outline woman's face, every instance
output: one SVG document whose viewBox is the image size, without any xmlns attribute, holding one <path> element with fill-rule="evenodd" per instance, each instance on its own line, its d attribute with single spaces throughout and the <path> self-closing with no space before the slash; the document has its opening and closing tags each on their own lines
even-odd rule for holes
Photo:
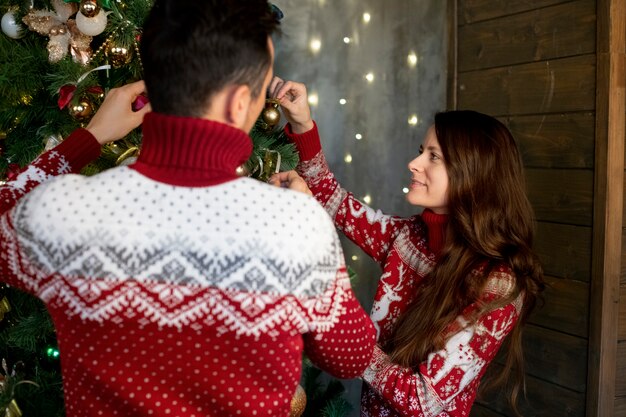
<svg viewBox="0 0 626 417">
<path fill-rule="evenodd" d="M 445 163 L 441 149 L 437 140 L 434 125 L 428 129 L 423 144 L 420 148 L 420 156 L 409 162 L 408 167 L 412 175 L 409 191 L 406 196 L 407 200 L 410 204 L 420 206 L 431 209 L 434 213 L 447 214 L 447 202 L 448 176 Z"/>
</svg>

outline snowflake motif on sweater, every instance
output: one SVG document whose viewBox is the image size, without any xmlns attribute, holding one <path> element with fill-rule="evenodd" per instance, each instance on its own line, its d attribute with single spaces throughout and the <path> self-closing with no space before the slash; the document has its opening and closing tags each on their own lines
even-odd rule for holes
<svg viewBox="0 0 626 417">
<path fill-rule="evenodd" d="M 478 321 L 470 325 L 466 318 L 478 308 L 478 304 L 510 295 L 514 289 L 514 279 L 508 266 L 502 265 L 492 269 L 480 301 L 467 307 L 449 328 L 444 349 L 430 354 L 426 361 L 416 365 L 415 370 L 393 364 L 380 348 L 376 348 L 370 365 L 362 376 L 365 382 L 360 412 L 363 417 L 375 416 L 462 417 L 468 416 L 482 375 L 516 322 L 522 307 L 522 295 L 509 304 L 483 315 Z M 340 230 L 382 266 L 383 273 L 380 278 L 371 313 L 381 344 L 389 337 L 397 319 L 413 301 L 417 288 L 435 265 L 436 257 L 427 244 L 428 225 L 421 216 L 402 218 L 385 215 L 366 206 L 341 187 L 329 169 L 320 144 L 317 127 L 301 135 L 292 134 L 288 125 L 286 132 L 298 148 L 301 160 L 297 170 L 307 182 L 316 199 L 322 203 Z"/>
<path fill-rule="evenodd" d="M 368 364 L 374 344 L 374 328 L 352 293 L 338 238 L 327 215 L 312 198 L 245 178 L 235 179 L 235 164 L 226 166 L 234 179 L 208 186 L 177 186 L 154 180 L 129 167 L 114 168 L 92 177 L 75 175 L 51 176 L 79 170 L 89 160 L 76 150 L 91 142 L 91 159 L 100 152 L 98 143 L 82 129 L 39 158 L 15 180 L 0 189 L 1 212 L 0 221 L 0 277 L 9 284 L 35 294 L 46 302 L 55 323 L 60 349 L 67 416 L 97 416 L 100 410 L 113 410 L 117 416 L 199 417 L 208 415 L 239 416 L 288 416 L 291 397 L 299 379 L 303 349 L 314 363 L 341 378 L 357 377 Z M 205 148 L 250 140 L 242 131 L 225 138 L 215 134 L 235 129 L 202 121 L 151 114 L 144 119 L 143 166 L 157 177 L 163 168 L 146 157 L 170 143 L 178 145 L 183 138 L 155 136 L 183 130 L 200 141 L 191 148 L 211 155 L 214 169 L 219 151 Z M 175 171 L 175 160 L 163 176 L 167 180 Z M 243 156 L 238 155 L 226 158 L 237 163 Z"/>
</svg>

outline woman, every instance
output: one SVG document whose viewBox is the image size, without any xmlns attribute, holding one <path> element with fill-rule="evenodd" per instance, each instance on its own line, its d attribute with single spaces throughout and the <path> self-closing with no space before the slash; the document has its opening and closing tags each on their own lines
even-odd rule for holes
<svg viewBox="0 0 626 417">
<path fill-rule="evenodd" d="M 417 157 L 408 164 L 411 179 L 407 202 L 425 208 L 421 215 L 405 218 L 386 216 L 367 207 L 342 188 L 329 170 L 322 151 L 316 126 L 311 117 L 304 85 L 275 78 L 270 85 L 270 95 L 279 99 L 288 121 L 286 131 L 298 148 L 302 160 L 297 169 L 304 181 L 294 172 L 277 174 L 270 182 L 313 194 L 333 218 L 337 227 L 383 267 L 371 314 L 378 331 L 378 344 L 369 366 L 363 375 L 362 416 L 469 416 L 481 378 L 507 336 L 509 340 L 505 366 L 496 383 L 514 379 L 508 396 L 514 409 L 523 381 L 522 328 L 544 287 L 542 269 L 532 249 L 533 213 L 525 192 L 523 169 L 520 156 L 513 138 L 505 126 L 493 118 L 473 111 L 454 111 L 437 114 Z"/>
</svg>

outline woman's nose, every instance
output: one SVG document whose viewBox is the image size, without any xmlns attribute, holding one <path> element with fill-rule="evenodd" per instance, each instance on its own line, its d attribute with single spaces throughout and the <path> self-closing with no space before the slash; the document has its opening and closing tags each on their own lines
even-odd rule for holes
<svg viewBox="0 0 626 417">
<path fill-rule="evenodd" d="M 420 161 L 420 157 L 419 156 L 412 160 L 408 163 L 408 167 L 409 171 L 413 172 L 414 171 L 422 171 L 423 169 L 422 165 Z"/>
</svg>

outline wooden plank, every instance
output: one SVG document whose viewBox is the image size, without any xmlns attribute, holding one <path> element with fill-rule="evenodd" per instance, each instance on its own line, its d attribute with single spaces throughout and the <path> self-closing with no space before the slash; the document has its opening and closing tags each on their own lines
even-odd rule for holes
<svg viewBox="0 0 626 417">
<path fill-rule="evenodd" d="M 621 342 L 617 344 L 616 366 L 614 366 L 616 369 L 616 374 L 620 377 L 616 378 L 615 393 L 616 397 L 626 397 L 626 378 L 622 377 L 626 374 L 626 342 Z"/>
<path fill-rule="evenodd" d="M 555 114 L 532 116 L 506 117 L 500 120 L 507 125 L 517 142 L 526 168 L 593 168 L 593 163 L 595 124 L 595 114 L 591 112 Z"/>
<path fill-rule="evenodd" d="M 618 330 L 620 266 L 621 259 L 624 176 L 624 141 L 626 121 L 626 75 L 624 47 L 626 40 L 626 3 L 622 0 L 597 0 L 597 79 L 594 206 L 590 316 L 588 392 L 586 404 L 588 417 L 613 417 L 615 409 L 617 345 Z"/>
<path fill-rule="evenodd" d="M 507 417 L 504 415 L 496 412 L 480 404 L 475 404 L 472 408 L 470 413 L 470 417 Z"/>
<path fill-rule="evenodd" d="M 620 281 L 620 285 L 626 285 L 626 251 L 622 250 L 621 266 Z M 626 246 L 626 228 L 622 228 L 622 243 L 623 247 Z M 624 224 L 626 224 L 626 218 L 624 218 Z"/>
<path fill-rule="evenodd" d="M 465 24 L 499 17 L 527 11 L 566 2 L 563 0 L 461 0 L 459 6 L 459 20 L 460 24 Z"/>
<path fill-rule="evenodd" d="M 592 230 L 588 227 L 567 225 L 539 222 L 537 226 L 537 231 L 534 248 L 540 257 L 545 273 L 552 276 L 580 281 L 589 281 L 591 272 L 591 242 Z"/>
<path fill-rule="evenodd" d="M 586 388 L 587 368 L 586 358 L 588 346 L 587 340 L 582 338 L 569 335 L 556 331 L 547 329 L 532 325 L 527 325 L 524 331 L 523 345 L 526 369 L 526 373 L 546 381 L 584 394 Z"/>
<path fill-rule="evenodd" d="M 595 55 L 583 55 L 576 57 L 484 70 L 459 73 L 458 82 L 458 108 L 463 109 L 472 109 L 495 116 L 589 111 L 595 109 L 595 70 L 596 62 Z"/>
<path fill-rule="evenodd" d="M 538 221 L 549 221 L 587 226 L 591 226 L 592 220 L 593 192 L 593 171 L 589 170 L 536 169 L 526 169 L 527 193 L 535 211 L 535 215 Z"/>
<path fill-rule="evenodd" d="M 547 287 L 543 294 L 544 298 L 543 305 L 539 303 L 532 314 L 529 319 L 529 323 L 581 337 L 586 338 L 588 334 L 589 292 L 589 284 L 581 282 L 547 276 L 545 276 Z"/>
<path fill-rule="evenodd" d="M 626 417 L 626 397 L 617 397 L 615 401 L 615 417 Z"/>
<path fill-rule="evenodd" d="M 585 405 L 585 395 L 550 383 L 527 374 L 526 378 L 527 400 L 521 394 L 519 401 L 519 408 L 522 415 L 528 417 L 584 417 Z M 514 415 L 508 405 L 504 394 L 504 390 L 500 389 L 484 394 L 480 395 L 476 403 L 508 416 Z M 502 371 L 501 365 L 493 363 L 488 371 L 489 374 Z"/>
<path fill-rule="evenodd" d="M 618 330 L 618 341 L 622 341 L 622 342 L 626 341 L 626 285 L 620 285 L 619 299 Z"/>
<path fill-rule="evenodd" d="M 492 20 L 460 27 L 458 34 L 458 59 L 459 71 L 465 71 L 567 57 L 577 55 L 590 54 L 595 52 L 595 8 L 596 4 L 594 0 L 579 0 L 571 3 L 566 3 Z"/>
</svg>

